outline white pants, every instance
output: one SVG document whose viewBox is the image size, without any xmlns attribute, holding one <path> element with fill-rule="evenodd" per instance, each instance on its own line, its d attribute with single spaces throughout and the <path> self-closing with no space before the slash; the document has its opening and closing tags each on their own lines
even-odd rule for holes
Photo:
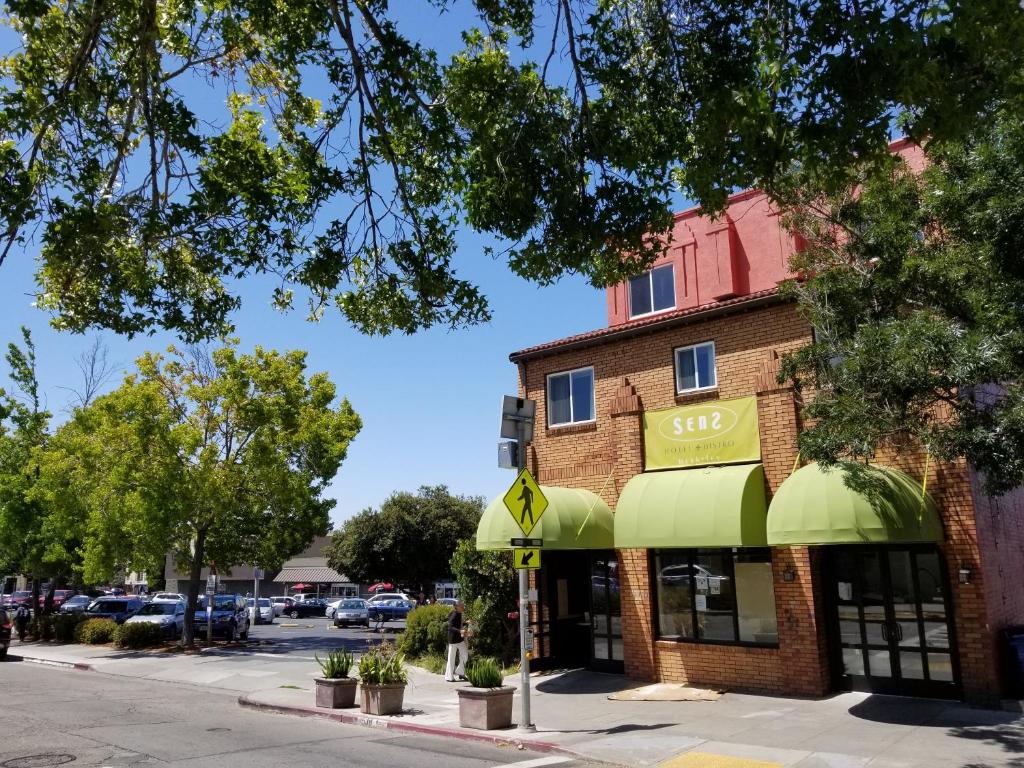
<svg viewBox="0 0 1024 768">
<path fill-rule="evenodd" d="M 449 681 L 465 675 L 465 666 L 469 654 L 467 641 L 463 640 L 462 642 L 454 644 L 448 643 L 448 653 L 445 679 Z M 456 669 L 456 654 L 458 654 L 458 665 Z"/>
</svg>

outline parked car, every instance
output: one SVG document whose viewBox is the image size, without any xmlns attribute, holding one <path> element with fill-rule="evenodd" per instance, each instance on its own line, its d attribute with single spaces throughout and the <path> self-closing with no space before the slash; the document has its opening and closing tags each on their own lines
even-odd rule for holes
<svg viewBox="0 0 1024 768">
<path fill-rule="evenodd" d="M 24 604 L 31 609 L 31 602 L 32 595 L 31 591 L 26 591 L 25 590 L 12 592 L 6 599 L 5 603 L 2 607 L 12 613 L 21 605 Z"/>
<path fill-rule="evenodd" d="M 409 612 L 416 607 L 414 602 L 408 600 L 395 599 L 368 603 L 368 607 L 369 617 L 378 621 L 388 621 L 402 619 L 406 618 Z"/>
<path fill-rule="evenodd" d="M 411 598 L 406 593 L 396 592 L 390 593 L 382 593 L 366 598 L 367 604 L 374 605 L 393 600 L 398 600 L 411 601 Z"/>
<path fill-rule="evenodd" d="M 167 601 L 165 600 L 187 602 L 187 597 L 184 595 L 179 593 L 165 592 L 158 592 L 152 596 L 152 601 Z"/>
<path fill-rule="evenodd" d="M 458 600 L 454 598 L 440 598 L 436 600 L 436 603 L 448 606 L 453 608 L 458 604 Z"/>
<path fill-rule="evenodd" d="M 275 616 L 279 616 L 286 615 L 294 601 L 291 597 L 285 596 L 270 597 L 274 610 Z"/>
<path fill-rule="evenodd" d="M 326 602 L 316 599 L 297 602 L 292 602 L 282 613 L 294 619 L 315 616 L 324 616 L 326 611 Z"/>
<path fill-rule="evenodd" d="M 369 626 L 369 613 L 366 601 L 356 598 L 345 598 L 336 603 L 332 616 L 335 627 L 355 625 Z"/>
<path fill-rule="evenodd" d="M 237 637 L 242 640 L 248 639 L 250 625 L 249 614 L 245 604 L 245 598 L 236 594 L 220 594 L 213 596 L 213 609 L 212 613 L 213 635 L 231 641 Z M 194 618 L 195 634 L 200 637 L 204 636 L 207 631 L 207 606 L 209 597 L 205 595 L 199 600 Z"/>
<path fill-rule="evenodd" d="M 6 656 L 10 643 L 12 631 L 12 620 L 5 610 L 0 609 L 0 660 L 3 660 Z"/>
<path fill-rule="evenodd" d="M 129 618 L 139 612 L 143 606 L 143 602 L 130 596 L 122 597 L 110 597 L 98 597 L 83 612 L 90 618 L 106 618 L 114 620 L 117 624 L 122 624 Z"/>
<path fill-rule="evenodd" d="M 142 606 L 138 613 L 126 620 L 125 624 L 142 623 L 158 624 L 163 631 L 165 636 L 171 639 L 179 639 L 183 632 L 185 612 L 185 603 L 181 601 L 159 600 L 154 600 Z"/>
<path fill-rule="evenodd" d="M 80 613 L 85 611 L 89 605 L 93 602 L 93 598 L 86 595 L 76 595 L 63 602 L 59 609 L 59 613 Z"/>
<path fill-rule="evenodd" d="M 274 607 L 269 598 L 259 598 L 258 602 L 260 614 L 259 618 L 261 623 L 273 624 L 274 616 Z M 254 598 L 246 598 L 246 606 L 252 620 L 254 618 L 253 612 L 254 606 Z"/>
<path fill-rule="evenodd" d="M 54 591 L 53 604 L 54 609 L 59 609 L 67 599 L 69 599 L 77 594 L 77 591 L 72 589 L 58 589 Z M 45 592 L 39 595 L 38 604 L 40 609 L 44 608 L 46 596 Z"/>
</svg>

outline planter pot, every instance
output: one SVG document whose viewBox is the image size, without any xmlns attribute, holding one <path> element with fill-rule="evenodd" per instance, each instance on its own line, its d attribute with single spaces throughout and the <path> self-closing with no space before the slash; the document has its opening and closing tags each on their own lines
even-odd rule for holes
<svg viewBox="0 0 1024 768">
<path fill-rule="evenodd" d="M 512 717 L 514 686 L 503 686 L 499 688 L 488 689 L 484 688 L 461 688 L 457 690 L 459 701 L 460 726 L 484 730 L 507 728 L 511 726 Z"/>
<path fill-rule="evenodd" d="M 355 700 L 357 680 L 353 678 L 330 679 L 326 678 L 315 678 L 316 690 L 316 706 L 326 708 L 344 708 L 353 706 Z"/>
<path fill-rule="evenodd" d="M 404 697 L 405 683 L 376 685 L 370 684 L 361 684 L 361 712 L 365 714 L 378 715 L 386 715 L 397 714 L 402 711 Z"/>
</svg>

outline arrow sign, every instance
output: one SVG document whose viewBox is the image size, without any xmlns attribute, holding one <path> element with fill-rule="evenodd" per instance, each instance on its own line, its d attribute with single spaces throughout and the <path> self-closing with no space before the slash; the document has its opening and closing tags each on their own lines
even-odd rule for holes
<svg viewBox="0 0 1024 768">
<path fill-rule="evenodd" d="M 516 569 L 540 569 L 541 549 L 529 548 L 527 549 L 514 549 L 514 564 Z"/>
</svg>

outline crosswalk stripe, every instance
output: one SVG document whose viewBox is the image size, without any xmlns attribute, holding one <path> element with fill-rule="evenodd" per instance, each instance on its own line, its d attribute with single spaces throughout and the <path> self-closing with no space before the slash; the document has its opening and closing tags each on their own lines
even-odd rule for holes
<svg viewBox="0 0 1024 768">
<path fill-rule="evenodd" d="M 543 766 L 550 766 L 562 764 L 570 762 L 572 758 L 555 756 L 550 756 L 513 763 L 503 764 L 493 767 L 496 768 L 540 768 Z"/>
</svg>

